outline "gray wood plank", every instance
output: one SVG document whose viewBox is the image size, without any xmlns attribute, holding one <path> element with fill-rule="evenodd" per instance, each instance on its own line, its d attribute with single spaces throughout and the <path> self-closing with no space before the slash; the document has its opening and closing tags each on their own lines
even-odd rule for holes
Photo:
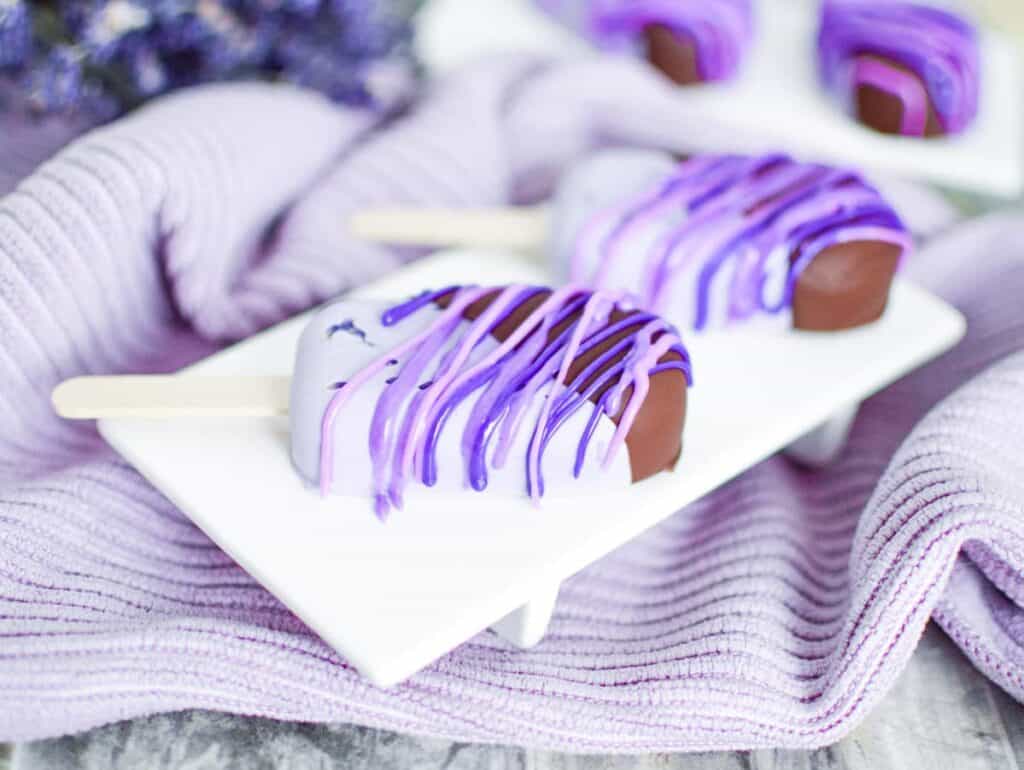
<svg viewBox="0 0 1024 770">
<path fill-rule="evenodd" d="M 1000 716 L 1009 743 L 1014 753 L 1018 767 L 1024 768 L 1024 706 L 1011 698 L 1006 692 L 996 687 L 991 687 L 991 695 L 994 705 Z"/>
<path fill-rule="evenodd" d="M 1015 722 L 1018 740 L 1024 741 L 1024 707 L 1013 701 L 977 672 L 947 637 L 938 629 L 930 626 L 905 671 L 883 702 L 847 737 L 832 747 L 813 752 L 756 752 L 751 766 L 760 770 L 811 770 L 817 768 L 923 768 L 938 770 L 1017 770 L 1019 755 L 1005 725 L 1009 719 Z"/>
</svg>

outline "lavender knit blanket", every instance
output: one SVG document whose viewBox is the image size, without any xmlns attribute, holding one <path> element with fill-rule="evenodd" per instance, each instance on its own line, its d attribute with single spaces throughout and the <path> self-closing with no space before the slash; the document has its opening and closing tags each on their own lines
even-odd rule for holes
<svg viewBox="0 0 1024 770">
<path fill-rule="evenodd" d="M 57 735 L 132 716 L 192 707 L 307 721 L 347 721 L 457 739 L 606 752 L 817 746 L 834 742 L 880 700 L 905 664 L 930 616 L 946 630 L 980 670 L 1024 701 L 1024 223 L 1024 216 L 1005 215 L 964 225 L 933 240 L 909 265 L 909 275 L 959 306 L 970 318 L 969 336 L 955 351 L 876 396 L 863 407 L 846 452 L 832 468 L 814 473 L 773 457 L 564 584 L 548 639 L 525 653 L 482 633 L 406 683 L 389 691 L 372 687 L 212 543 L 86 426 L 62 423 L 50 411 L 47 394 L 58 380 L 80 373 L 170 370 L 382 272 L 411 256 L 352 241 L 344 231 L 345 212 L 372 203 L 482 204 L 541 196 L 571 159 L 600 143 L 618 141 L 684 149 L 688 137 L 717 127 L 692 124 L 684 105 L 634 62 L 599 60 L 553 66 L 524 58 L 492 62 L 433 89 L 410 116 L 382 127 L 372 113 L 340 109 L 302 91 L 265 85 L 208 87 L 174 96 L 73 143 L 0 200 L 0 740 L 23 740 Z"/>
</svg>

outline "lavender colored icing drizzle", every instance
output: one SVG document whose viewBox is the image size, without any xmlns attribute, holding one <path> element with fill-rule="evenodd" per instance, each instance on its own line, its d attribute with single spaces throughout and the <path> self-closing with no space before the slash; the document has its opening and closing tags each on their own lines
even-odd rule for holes
<svg viewBox="0 0 1024 770">
<path fill-rule="evenodd" d="M 382 313 L 381 325 L 395 326 L 416 312 L 437 312 L 437 317 L 428 327 L 382 355 L 340 384 L 326 407 L 321 423 L 320 486 L 325 495 L 333 483 L 335 426 L 352 394 L 386 366 L 398 372 L 377 400 L 369 437 L 376 514 L 384 519 L 392 507 L 401 509 L 404 489 L 411 475 L 429 487 L 437 481 L 437 440 L 453 410 L 467 399 L 476 399 L 461 437 L 467 484 L 480 492 L 487 487 L 488 449 L 495 444 L 489 465 L 500 469 L 535 397 L 546 398 L 539 415 L 529 430 L 530 438 L 526 467 L 526 490 L 533 500 L 543 495 L 542 459 L 547 442 L 572 414 L 590 403 L 593 412 L 577 445 L 573 476 L 579 476 L 592 435 L 602 415 L 614 416 L 625 404 L 618 426 L 602 460 L 606 467 L 618 452 L 648 391 L 650 377 L 662 371 L 678 370 L 691 382 L 690 358 L 676 330 L 665 321 L 644 310 L 611 322 L 620 297 L 571 285 L 550 292 L 504 341 L 498 342 L 490 333 L 522 305 L 546 291 L 543 287 L 516 285 L 500 288 L 452 287 L 419 295 Z M 628 334 L 569 379 L 571 362 L 614 336 L 628 330 Z M 494 299 L 474 321 L 464 317 L 464 310 L 488 295 Z M 451 294 L 449 307 L 438 313 L 435 301 Z M 596 393 L 602 393 L 595 404 L 589 400 Z"/>
<path fill-rule="evenodd" d="M 754 157 L 723 155 L 697 156 L 679 164 L 674 172 L 650 188 L 610 206 L 589 219 L 576 238 L 570 266 L 571 281 L 607 290 L 615 281 L 609 274 L 624 259 L 642 271 L 636 303 L 650 311 L 674 316 L 666 306 L 677 281 L 696 270 L 693 328 L 700 331 L 708 325 L 713 298 L 712 283 L 727 269 L 731 270 L 724 314 L 728 321 L 742 320 L 759 313 L 777 314 L 791 306 L 795 285 L 803 269 L 823 250 L 835 244 L 856 241 L 876 241 L 895 244 L 906 254 L 912 246 L 912 237 L 888 202 L 855 171 L 797 162 L 784 155 L 772 154 Z M 668 221 L 676 223 L 659 231 L 657 239 L 637 245 L 641 231 Z"/>
<path fill-rule="evenodd" d="M 699 75 L 705 81 L 727 80 L 737 71 L 753 36 L 753 16 L 751 0 L 700 0 L 696 2 L 684 2 L 680 0 L 585 0 L 582 4 L 577 0 L 538 0 L 539 5 L 552 15 L 576 28 L 601 48 L 613 50 L 632 49 L 646 26 L 654 24 L 664 25 L 694 45 Z"/>
<path fill-rule="evenodd" d="M 826 87 L 849 104 L 860 85 L 873 86 L 898 98 L 904 106 L 901 134 L 924 136 L 930 102 L 944 133 L 951 134 L 962 132 L 973 121 L 978 109 L 980 70 L 978 43 L 975 29 L 963 19 L 944 10 L 901 2 L 873 2 L 869 0 L 825 0 L 818 40 L 820 75 Z M 913 75 L 895 68 L 886 62 L 872 56 L 898 63 Z"/>
</svg>

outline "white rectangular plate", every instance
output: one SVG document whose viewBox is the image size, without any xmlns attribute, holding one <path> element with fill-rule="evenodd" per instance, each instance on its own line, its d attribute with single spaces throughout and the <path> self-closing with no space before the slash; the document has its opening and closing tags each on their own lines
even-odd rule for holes
<svg viewBox="0 0 1024 770">
<path fill-rule="evenodd" d="M 539 508 L 522 499 L 497 499 L 474 491 L 446 504 L 414 497 L 384 525 L 372 515 L 369 501 L 320 497 L 298 479 L 289 462 L 287 422 L 276 419 L 181 420 L 170 422 L 124 419 L 101 422 L 104 437 L 236 560 L 374 683 L 387 686 L 407 677 L 607 553 L 843 410 L 953 345 L 964 333 L 964 320 L 956 310 L 912 285 L 897 281 L 884 319 L 860 330 L 832 334 L 727 332 L 687 339 L 694 360 L 696 384 L 689 398 L 684 455 L 677 469 L 582 507 L 567 499 L 544 498 Z M 479 283 L 550 282 L 544 270 L 529 258 L 475 251 L 437 253 L 358 292 L 360 296 L 395 298 L 473 278 Z M 288 374 L 305 316 L 284 323 L 191 367 L 193 375 Z"/>
<path fill-rule="evenodd" d="M 817 3 L 804 0 L 756 0 L 756 41 L 738 79 L 726 84 L 678 89 L 679 98 L 696 118 L 704 117 L 714 126 L 735 126 L 736 132 L 706 131 L 680 137 L 690 151 L 786 151 L 803 158 L 857 165 L 868 170 L 891 173 L 993 196 L 1017 197 L 1024 187 L 1024 87 L 1017 50 L 1005 36 L 987 29 L 982 36 L 982 78 L 979 116 L 969 130 L 960 137 L 923 140 L 882 135 L 859 125 L 843 113 L 818 82 L 816 68 Z M 431 0 L 419 16 L 416 45 L 429 70 L 441 74 L 475 57 L 496 51 L 527 50 L 561 57 L 593 54 L 590 47 L 532 6 L 531 0 Z M 935 5 L 950 5 L 942 0 L 929 0 Z"/>
</svg>

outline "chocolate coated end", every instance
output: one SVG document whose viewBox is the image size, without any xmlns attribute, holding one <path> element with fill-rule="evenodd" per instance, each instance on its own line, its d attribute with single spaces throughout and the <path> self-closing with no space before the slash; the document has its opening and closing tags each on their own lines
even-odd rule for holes
<svg viewBox="0 0 1024 770">
<path fill-rule="evenodd" d="M 801 273 L 795 287 L 793 301 L 793 328 L 815 331 L 833 331 L 851 328 L 871 323 L 881 316 L 887 304 L 890 287 L 898 264 L 901 251 L 900 247 L 893 244 L 871 241 L 856 241 L 831 246 L 819 253 Z"/>
<path fill-rule="evenodd" d="M 681 453 L 683 428 L 686 414 L 686 379 L 679 371 L 670 370 L 657 373 L 650 377 L 648 391 L 625 439 L 630 461 L 633 483 L 674 467 Z M 591 362 L 636 329 L 628 329 L 612 337 L 574 360 L 569 369 L 570 379 Z M 610 417 L 617 425 L 632 393 L 632 386 L 623 393 L 623 407 Z M 637 313 L 616 310 L 610 315 L 609 326 Z M 659 363 L 680 359 L 676 353 L 668 353 L 659 359 Z M 604 393 L 600 390 L 590 397 L 596 403 Z M 610 361 L 600 372 L 616 362 Z"/>
<path fill-rule="evenodd" d="M 859 122 L 881 133 L 901 135 L 904 107 L 899 98 L 892 94 L 871 85 L 859 85 L 855 95 L 856 115 Z M 939 121 L 930 97 L 928 95 L 928 113 L 924 133 L 925 137 L 941 136 L 945 133 Z M 912 71 L 888 58 L 874 56 L 868 57 L 912 76 L 920 82 L 918 76 Z"/>
<path fill-rule="evenodd" d="M 672 370 L 657 373 L 650 378 L 649 391 L 625 439 L 630 459 L 632 480 L 636 482 L 673 468 L 681 455 L 683 427 L 685 423 L 687 386 L 684 376 L 679 371 Z M 612 418 L 617 424 L 621 415 L 617 414 Z M 663 361 L 676 356 L 665 356 Z"/>
<path fill-rule="evenodd" d="M 674 467 L 681 453 L 682 436 L 686 413 L 686 379 L 680 371 L 666 370 L 650 376 L 648 392 L 625 439 L 630 461 L 633 483 Z M 524 302 L 490 333 L 497 339 L 505 341 L 551 292 L 544 292 L 534 296 Z M 626 328 L 574 359 L 567 373 L 568 380 L 572 380 L 591 362 L 637 329 Z M 463 315 L 471 320 L 483 313 L 498 294 L 494 293 L 482 298 L 465 309 Z M 597 377 L 620 360 L 620 356 L 608 362 L 578 387 L 581 392 Z M 637 312 L 614 310 L 607 325 L 612 325 Z M 623 408 L 610 417 L 617 425 L 632 392 L 632 386 L 624 392 L 622 400 Z M 550 331 L 549 338 L 553 339 L 576 320 L 576 315 Z M 438 306 L 447 307 L 451 300 L 451 294 L 436 299 Z M 607 389 L 599 389 L 589 397 L 596 404 Z M 659 363 L 678 359 L 678 355 L 670 352 L 659 359 Z"/>
<path fill-rule="evenodd" d="M 646 27 L 644 33 L 647 49 L 647 57 L 650 63 L 679 85 L 688 85 L 704 82 L 697 67 L 697 52 L 692 42 L 667 26 L 660 24 L 651 24 Z"/>
</svg>

